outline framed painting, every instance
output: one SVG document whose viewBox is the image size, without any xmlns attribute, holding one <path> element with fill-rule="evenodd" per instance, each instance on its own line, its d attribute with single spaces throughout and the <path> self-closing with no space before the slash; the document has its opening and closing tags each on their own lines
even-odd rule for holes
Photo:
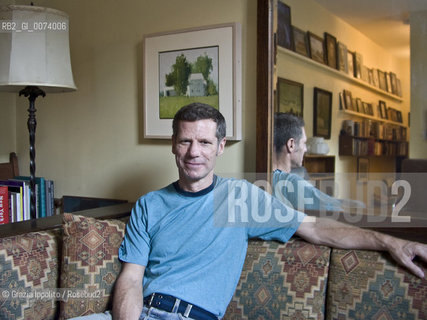
<svg viewBox="0 0 427 320">
<path fill-rule="evenodd" d="M 336 38 L 332 35 L 326 32 L 324 34 L 325 43 L 325 47 L 326 53 L 325 52 L 326 61 L 327 65 L 334 69 L 337 69 L 337 42 Z"/>
<path fill-rule="evenodd" d="M 309 31 L 308 34 L 308 40 L 309 48 L 310 58 L 320 63 L 325 64 L 324 49 L 323 39 L 319 36 Z"/>
<path fill-rule="evenodd" d="M 277 112 L 291 113 L 300 117 L 303 117 L 303 89 L 304 87 L 302 83 L 300 83 L 279 77 L 278 79 L 277 102 Z"/>
<path fill-rule="evenodd" d="M 331 133 L 331 127 L 332 105 L 332 92 L 331 92 L 315 87 L 314 90 L 314 99 L 313 128 L 313 136 L 322 137 L 326 139 L 330 139 Z"/>
<path fill-rule="evenodd" d="M 195 102 L 206 103 L 218 109 L 226 119 L 227 127 L 226 137 L 230 140 L 241 140 L 242 131 L 241 118 L 241 28 L 239 23 L 226 24 L 147 35 L 144 38 L 143 79 L 143 104 L 144 138 L 170 139 L 172 132 L 172 120 L 176 112 L 185 105 Z"/>
<path fill-rule="evenodd" d="M 278 45 L 287 49 L 293 50 L 293 35 L 291 23 L 291 10 L 289 6 L 282 2 L 278 0 L 277 9 L 277 39 Z"/>
<path fill-rule="evenodd" d="M 308 49 L 307 37 L 307 33 L 300 29 L 292 25 L 293 33 L 294 47 L 294 51 L 302 55 L 307 57 L 309 56 Z"/>
</svg>

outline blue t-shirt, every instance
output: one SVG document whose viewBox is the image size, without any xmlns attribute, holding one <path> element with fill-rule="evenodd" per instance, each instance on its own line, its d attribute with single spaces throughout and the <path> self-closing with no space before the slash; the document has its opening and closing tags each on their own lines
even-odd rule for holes
<svg viewBox="0 0 427 320">
<path fill-rule="evenodd" d="M 143 283 L 143 296 L 158 292 L 171 295 L 199 306 L 221 317 L 224 313 L 237 285 L 246 255 L 248 238 L 257 237 L 268 240 L 275 239 L 285 242 L 292 236 L 304 218 L 304 214 L 288 208 L 272 196 L 244 180 L 227 179 L 215 176 L 213 184 L 208 188 L 196 193 L 191 193 L 181 190 L 176 182 L 160 190 L 146 194 L 137 201 L 126 229 L 126 234 L 119 250 L 119 260 L 146 266 Z M 270 220 L 265 220 L 270 214 Z"/>
<path fill-rule="evenodd" d="M 283 172 L 283 171 L 276 169 L 273 174 L 273 195 L 286 204 L 294 209 L 303 211 L 308 210 L 345 211 L 343 210 L 354 208 L 363 208 L 366 206 L 361 202 L 356 200 L 346 199 L 338 199 L 330 196 L 324 193 L 315 187 L 309 182 L 297 174 Z"/>
</svg>

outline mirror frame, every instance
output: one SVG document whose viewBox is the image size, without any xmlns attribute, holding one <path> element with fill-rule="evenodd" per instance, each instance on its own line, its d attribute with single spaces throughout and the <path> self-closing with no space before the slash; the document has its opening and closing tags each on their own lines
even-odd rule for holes
<svg viewBox="0 0 427 320">
<path fill-rule="evenodd" d="M 270 173 L 272 164 L 271 158 L 272 156 L 272 137 L 273 127 L 272 122 L 273 114 L 274 92 L 275 60 L 274 58 L 276 49 L 275 45 L 274 26 L 274 6 L 275 0 L 258 0 L 257 7 L 257 96 L 256 119 L 256 173 Z"/>
</svg>

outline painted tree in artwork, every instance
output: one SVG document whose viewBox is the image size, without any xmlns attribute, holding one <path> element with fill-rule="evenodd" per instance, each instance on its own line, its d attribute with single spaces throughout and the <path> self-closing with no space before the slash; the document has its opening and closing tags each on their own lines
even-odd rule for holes
<svg viewBox="0 0 427 320">
<path fill-rule="evenodd" d="M 189 76 L 191 72 L 191 64 L 187 60 L 184 54 L 180 54 L 182 55 L 177 56 L 175 63 L 172 67 L 172 72 L 166 75 L 166 86 L 173 86 L 175 91 L 177 95 L 185 95 L 187 90 Z"/>
<path fill-rule="evenodd" d="M 212 58 L 209 58 L 209 56 L 205 54 L 206 55 L 200 55 L 194 63 L 193 66 L 193 73 L 201 73 L 206 82 L 206 94 L 207 96 L 211 95 L 215 95 L 218 94 L 216 86 L 214 82 L 210 79 L 210 75 L 213 69 Z"/>
</svg>

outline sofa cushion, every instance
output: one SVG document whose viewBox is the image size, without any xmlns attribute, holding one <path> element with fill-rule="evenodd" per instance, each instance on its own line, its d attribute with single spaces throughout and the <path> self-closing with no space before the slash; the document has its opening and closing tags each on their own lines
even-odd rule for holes
<svg viewBox="0 0 427 320">
<path fill-rule="evenodd" d="M 238 319 L 324 319 L 324 309 L 326 298 L 326 287 L 329 265 L 330 248 L 310 244 L 298 238 L 293 238 L 285 244 L 273 241 L 250 240 L 247 255 L 239 283 L 225 316 L 225 320 Z"/>
<path fill-rule="evenodd" d="M 61 318 L 68 318 L 102 312 L 111 307 L 111 303 L 113 285 L 121 269 L 121 264 L 118 259 L 118 249 L 124 236 L 125 224 L 117 220 L 102 220 L 65 213 L 64 217 L 63 232 L 63 250 L 61 280 L 61 287 L 77 293 L 67 300 L 61 301 Z"/>
<path fill-rule="evenodd" d="M 57 315 L 57 299 L 41 299 L 39 294 L 36 297 L 36 292 L 43 294 L 53 294 L 57 291 L 58 285 L 58 268 L 59 254 L 58 245 L 60 234 L 60 230 L 53 230 L 46 232 L 36 232 L 4 238 L 0 239 L 0 319 L 55 319 Z"/>
<path fill-rule="evenodd" d="M 388 254 L 375 251 L 351 250 L 341 250 L 333 249 L 331 259 L 330 274 L 329 278 L 327 303 L 328 309 L 328 319 L 427 319 L 427 280 L 421 280 L 402 268 L 397 266 Z"/>
</svg>

